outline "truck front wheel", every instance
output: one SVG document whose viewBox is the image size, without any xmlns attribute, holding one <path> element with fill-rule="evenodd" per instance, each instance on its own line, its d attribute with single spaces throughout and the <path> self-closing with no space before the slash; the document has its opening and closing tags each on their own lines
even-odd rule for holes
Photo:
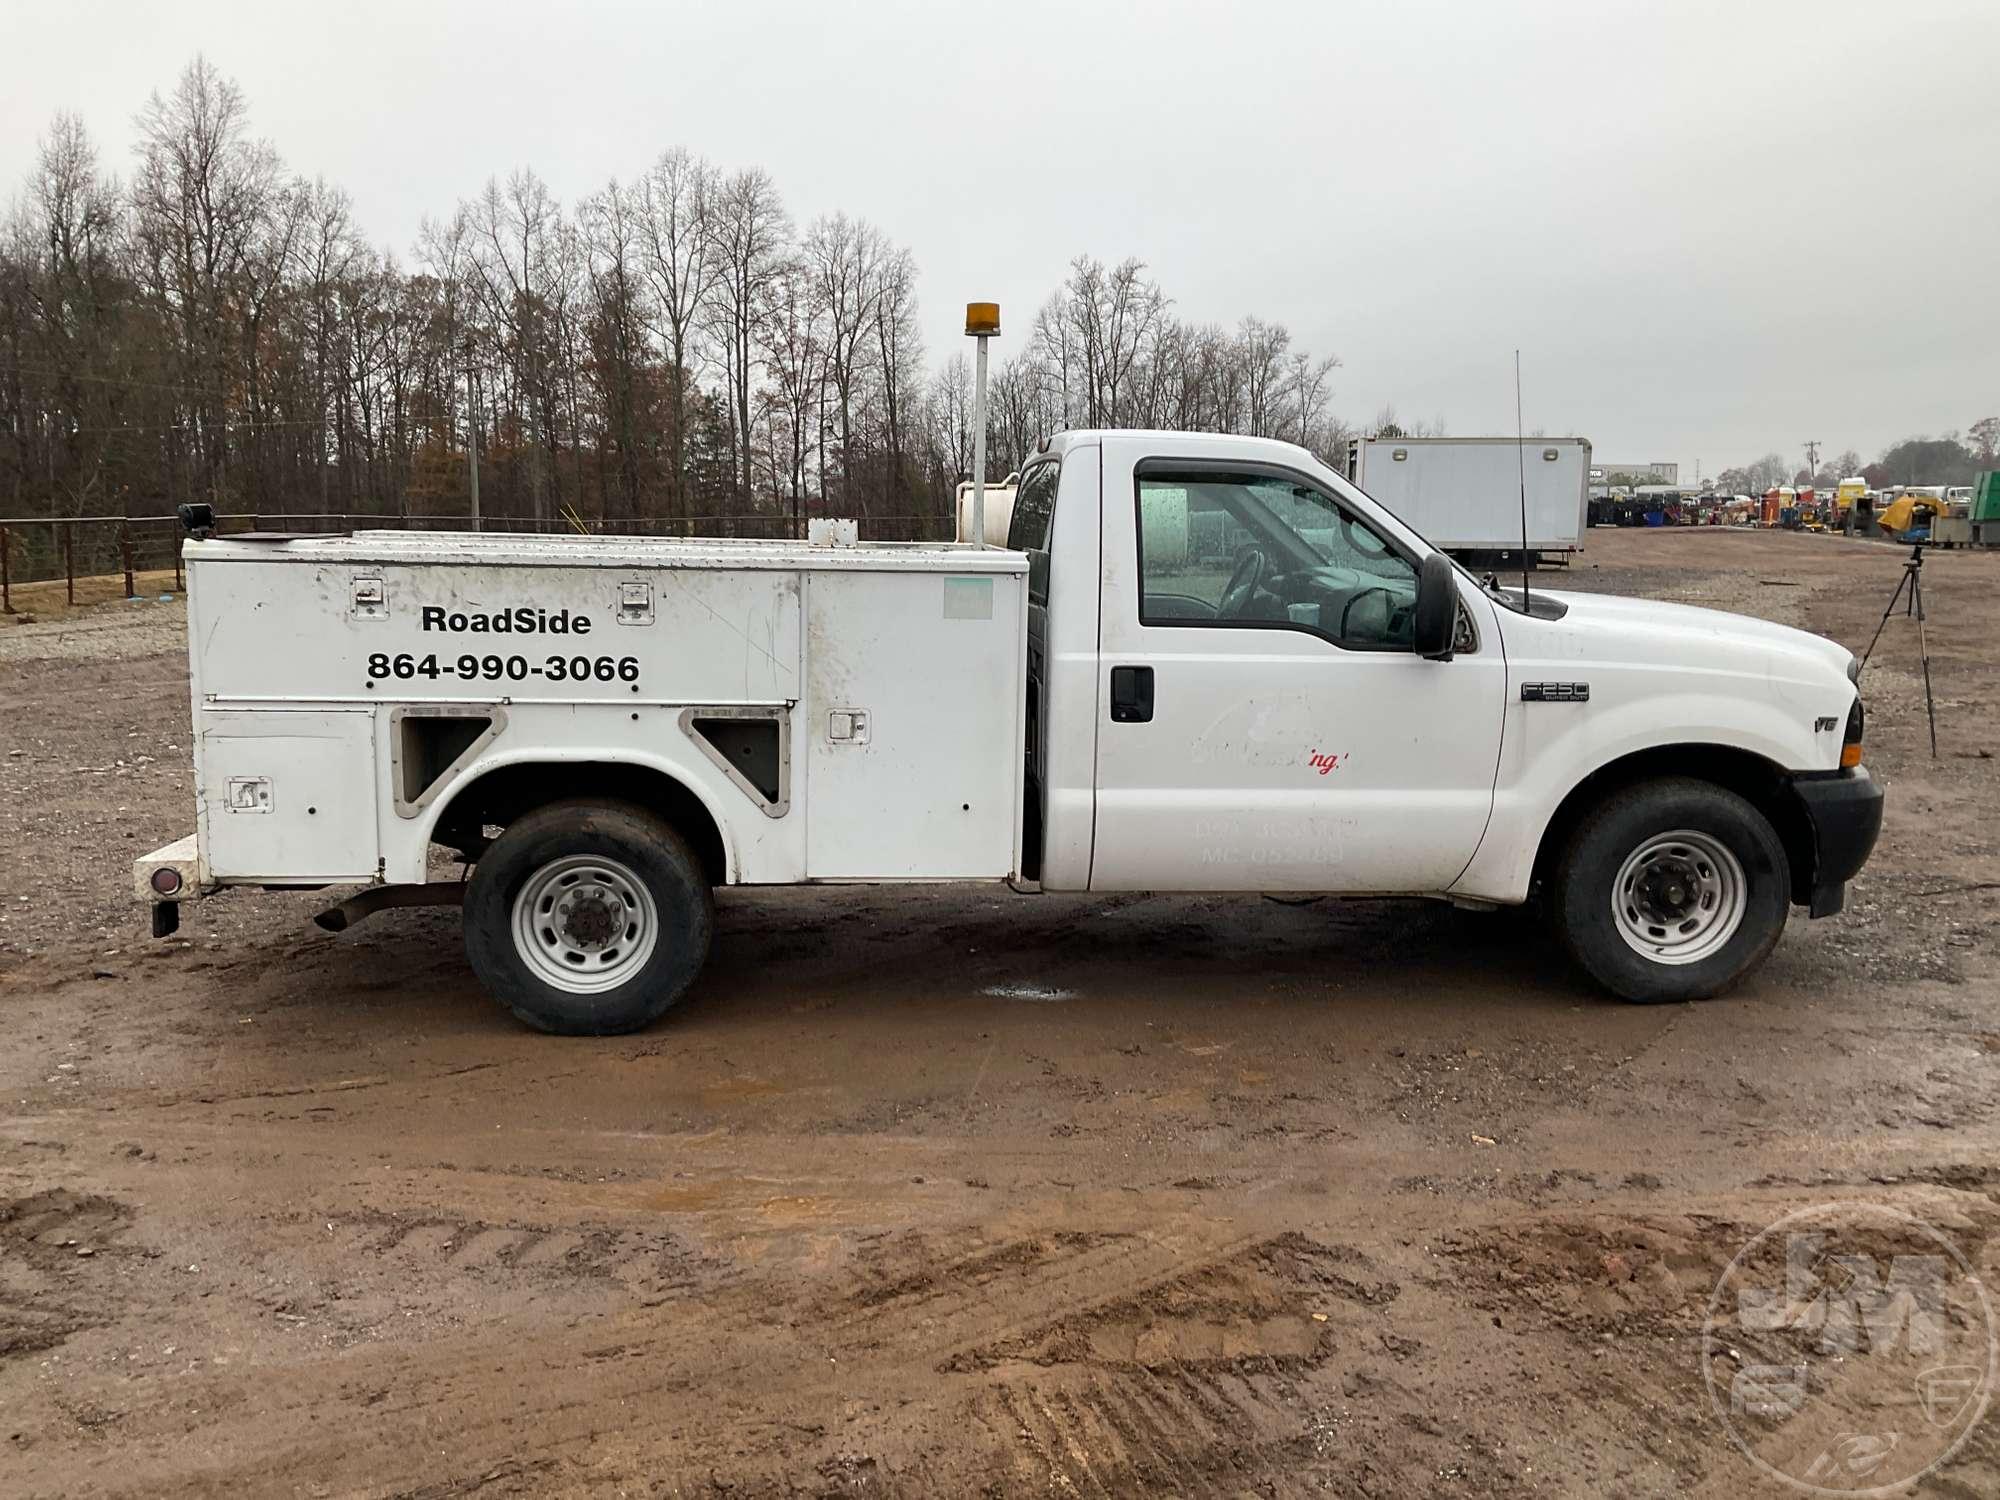
<svg viewBox="0 0 2000 1500">
<path fill-rule="evenodd" d="M 1769 822 L 1743 797 L 1718 785 L 1688 778 L 1666 778 L 1624 787 L 1586 815 L 1572 835 L 1555 875 L 1551 907 L 1560 935 L 1577 963 L 1608 990 L 1629 1001 L 1650 1003 L 1706 999 L 1729 988 L 1765 959 L 1782 933 L 1789 907 L 1789 869 L 1783 845 Z"/>
<path fill-rule="evenodd" d="M 581 800 L 551 804 L 526 814 L 508 826 L 475 866 L 464 906 L 468 960 L 485 987 L 525 1024 L 546 1032 L 569 1035 L 608 1035 L 634 1031 L 651 1023 L 686 994 L 706 960 L 713 926 L 712 895 L 699 861 L 677 831 L 641 808 L 620 803 Z"/>
</svg>

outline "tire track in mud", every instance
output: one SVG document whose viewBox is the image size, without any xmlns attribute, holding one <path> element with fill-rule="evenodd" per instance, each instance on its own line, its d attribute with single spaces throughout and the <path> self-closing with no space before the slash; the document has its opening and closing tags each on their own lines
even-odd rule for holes
<svg viewBox="0 0 2000 1500">
<path fill-rule="evenodd" d="M 900 1279 L 852 1276 L 836 1296 L 771 1309 L 766 1284 L 739 1284 L 701 1301 L 675 1301 L 670 1318 L 630 1312 L 535 1337 L 535 1367 L 571 1374 L 544 1387 L 529 1376 L 495 1394 L 493 1377 L 519 1361 L 510 1335 L 457 1336 L 422 1345 L 355 1346 L 369 1368 L 342 1370 L 337 1384 L 348 1401 L 357 1383 L 402 1396 L 370 1403 L 371 1454 L 357 1454 L 318 1421 L 329 1396 L 312 1370 L 280 1388 L 231 1372 L 199 1374 L 168 1406 L 128 1411 L 122 1427 L 131 1439 L 172 1430 L 173 1406 L 242 1413 L 210 1451 L 231 1455 L 223 1468 L 177 1478 L 225 1484 L 233 1473 L 362 1481 L 376 1455 L 418 1450 L 442 1424 L 454 1432 L 455 1452 L 470 1465 L 505 1462 L 517 1448 L 521 1421 L 533 1421 L 538 1453 L 564 1463 L 588 1453 L 598 1474 L 606 1449 L 658 1452 L 674 1394 L 719 1385 L 751 1393 L 725 1426 L 672 1434 L 675 1466 L 754 1485 L 799 1473 L 802 1460 L 833 1462 L 829 1437 L 800 1436 L 798 1414 L 835 1411 L 862 1392 L 918 1414 L 909 1448 L 876 1476 L 895 1484 L 924 1471 L 949 1490 L 973 1487 L 1041 1444 L 1045 1465 L 1082 1493 L 1121 1493 L 1150 1476 L 1200 1492 L 1213 1475 L 1261 1472 L 1281 1446 L 1303 1440 L 1308 1425 L 1287 1373 L 1324 1360 L 1332 1337 L 1273 1339 L 1249 1311 L 1297 1300 L 1325 1284 L 1307 1270 L 1347 1254 L 1280 1235 L 1187 1249 L 1130 1235 L 1075 1234 L 1009 1240 L 953 1257 L 920 1246 L 920 1263 Z M 465 1222 L 376 1217 L 354 1226 L 375 1253 L 395 1257 L 446 1227 L 457 1237 Z M 1123 1346 L 1125 1326 L 1145 1309 L 1168 1331 L 1148 1350 Z M 1070 1330 L 1116 1327 L 1108 1348 L 1063 1344 Z M 983 1430 L 999 1448 L 949 1440 Z M 1226 1351 L 1212 1327 L 1236 1316 Z M 837 1326 L 819 1319 L 846 1310 Z"/>
<path fill-rule="evenodd" d="M 1015 1333 L 962 1350 L 939 1366 L 941 1373 L 976 1377 L 983 1385 L 970 1397 L 969 1416 L 987 1431 L 1013 1432 L 1017 1475 L 1063 1493 L 1234 1493 L 1251 1479 L 1277 1490 L 1312 1441 L 1312 1405 L 1302 1385 L 1402 1291 L 1358 1252 L 1289 1232 L 1242 1241 L 1170 1276 L 1115 1288 L 1075 1309 L 1035 1319 Z"/>
</svg>

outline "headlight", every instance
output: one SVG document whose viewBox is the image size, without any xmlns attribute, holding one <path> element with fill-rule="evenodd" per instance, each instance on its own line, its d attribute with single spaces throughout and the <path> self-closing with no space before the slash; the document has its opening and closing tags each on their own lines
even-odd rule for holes
<svg viewBox="0 0 2000 1500">
<path fill-rule="evenodd" d="M 1851 683 L 1855 684 L 1857 688 L 1861 669 L 1861 659 L 1851 654 L 1846 665 L 1846 674 Z"/>
</svg>

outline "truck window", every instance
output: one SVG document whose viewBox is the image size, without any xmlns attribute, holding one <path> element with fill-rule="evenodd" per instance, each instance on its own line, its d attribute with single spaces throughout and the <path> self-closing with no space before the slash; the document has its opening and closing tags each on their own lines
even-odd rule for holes
<svg viewBox="0 0 2000 1500">
<path fill-rule="evenodd" d="M 1059 462 L 1049 461 L 1032 466 L 1021 478 L 1009 524 L 1007 545 L 1010 549 L 1028 552 L 1030 562 L 1029 591 L 1031 604 L 1046 606 L 1049 574 L 1049 536 L 1059 476 Z"/>
<path fill-rule="evenodd" d="M 1299 629 L 1351 649 L 1411 649 L 1417 574 L 1413 561 L 1332 497 L 1299 477 L 1251 471 L 1177 468 L 1143 470 L 1137 481 L 1141 625 L 1164 627 L 1208 626 Z"/>
</svg>

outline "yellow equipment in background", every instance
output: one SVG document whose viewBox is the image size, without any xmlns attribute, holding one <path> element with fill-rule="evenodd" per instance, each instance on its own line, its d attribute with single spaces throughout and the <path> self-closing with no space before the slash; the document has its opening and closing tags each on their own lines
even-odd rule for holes
<svg viewBox="0 0 2000 1500">
<path fill-rule="evenodd" d="M 1827 519 L 1831 526 L 1847 527 L 1849 516 L 1857 505 L 1865 505 L 1870 494 L 1866 478 L 1855 476 L 1841 479 L 1834 492 Z"/>
<path fill-rule="evenodd" d="M 1895 499 L 1877 518 L 1877 524 L 1882 530 L 1900 538 L 1908 532 L 1919 527 L 1928 530 L 1932 519 L 1948 514 L 1948 508 L 1943 500 L 1928 494 L 1906 492 Z"/>
</svg>

